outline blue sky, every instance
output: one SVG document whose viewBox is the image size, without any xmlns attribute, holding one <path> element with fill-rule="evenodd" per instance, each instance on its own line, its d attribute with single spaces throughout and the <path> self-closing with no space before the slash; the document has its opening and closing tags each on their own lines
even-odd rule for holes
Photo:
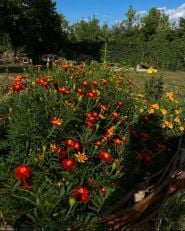
<svg viewBox="0 0 185 231">
<path fill-rule="evenodd" d="M 170 18 L 174 21 L 183 16 L 185 17 L 185 0 L 55 0 L 57 4 L 57 11 L 65 16 L 70 23 L 74 23 L 78 21 L 83 18 L 86 19 L 93 16 L 93 13 L 99 19 L 101 23 L 107 22 L 110 25 L 112 25 L 124 18 L 124 15 L 130 5 L 132 5 L 137 12 L 142 12 L 146 11 L 152 7 L 163 8 L 167 14 L 169 14 Z"/>
</svg>

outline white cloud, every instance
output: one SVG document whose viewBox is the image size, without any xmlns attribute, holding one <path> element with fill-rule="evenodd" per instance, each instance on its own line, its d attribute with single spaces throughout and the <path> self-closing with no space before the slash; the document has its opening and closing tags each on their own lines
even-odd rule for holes
<svg viewBox="0 0 185 231">
<path fill-rule="evenodd" d="M 145 10 L 140 10 L 142 11 L 137 11 L 137 15 L 138 14 L 141 16 L 143 16 L 147 14 L 147 11 Z"/>
<path fill-rule="evenodd" d="M 184 3 L 179 6 L 175 8 L 168 9 L 168 8 L 164 6 L 165 7 L 160 7 L 156 8 L 159 9 L 159 10 L 164 12 L 165 14 L 169 16 L 169 17 L 170 22 L 174 23 L 173 22 L 177 23 L 178 22 L 180 17 L 181 17 L 185 18 L 185 3 Z M 138 11 L 138 13 L 142 16 L 143 16 L 147 13 L 144 9 L 143 11 Z"/>
<path fill-rule="evenodd" d="M 172 9 L 166 9 L 168 8 L 164 7 L 164 11 L 168 16 L 169 14 L 169 18 L 171 22 L 175 22 L 179 21 L 180 16 L 181 17 L 185 18 L 185 3 L 183 3 L 183 4 L 176 8 Z"/>
<path fill-rule="evenodd" d="M 172 24 L 173 22 L 178 23 L 178 22 L 181 17 L 185 18 L 185 3 L 183 3 L 183 4 L 175 8 L 169 9 L 166 7 L 159 7 L 158 9 L 162 11 L 167 15 L 169 16 L 169 19 Z"/>
</svg>

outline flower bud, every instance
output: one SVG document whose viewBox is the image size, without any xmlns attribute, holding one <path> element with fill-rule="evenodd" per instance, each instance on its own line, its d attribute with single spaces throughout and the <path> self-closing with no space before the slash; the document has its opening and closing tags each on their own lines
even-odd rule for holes
<svg viewBox="0 0 185 231">
<path fill-rule="evenodd" d="M 69 203 L 70 207 L 73 207 L 76 203 L 76 201 L 74 197 L 70 197 L 69 199 Z"/>
<path fill-rule="evenodd" d="M 43 144 L 42 149 L 43 154 L 45 152 L 47 148 L 46 145 L 44 145 Z"/>
<path fill-rule="evenodd" d="M 114 170 L 118 167 L 117 166 L 116 162 L 113 162 L 112 166 L 112 170 Z"/>
</svg>

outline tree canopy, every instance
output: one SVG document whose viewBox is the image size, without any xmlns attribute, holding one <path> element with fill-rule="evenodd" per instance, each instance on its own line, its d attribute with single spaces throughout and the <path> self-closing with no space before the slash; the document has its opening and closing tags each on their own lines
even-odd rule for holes
<svg viewBox="0 0 185 231">
<path fill-rule="evenodd" d="M 185 69 L 185 18 L 180 18 L 178 24 L 174 25 L 170 23 L 169 18 L 164 11 L 155 8 L 151 8 L 144 16 L 139 15 L 131 5 L 122 21 L 116 24 L 111 27 L 106 24 L 101 25 L 98 19 L 94 16 L 86 20 L 82 18 L 80 21 L 70 25 L 64 15 L 60 14 L 56 11 L 56 3 L 51 0 L 0 0 L 0 52 L 11 46 L 15 49 L 24 48 L 26 52 L 37 60 L 39 55 L 46 53 L 57 53 L 62 50 L 62 53 L 66 58 L 79 60 L 91 60 L 116 62 L 125 63 L 134 67 L 138 63 L 143 63 L 160 68 L 173 70 L 180 69 Z"/>
</svg>

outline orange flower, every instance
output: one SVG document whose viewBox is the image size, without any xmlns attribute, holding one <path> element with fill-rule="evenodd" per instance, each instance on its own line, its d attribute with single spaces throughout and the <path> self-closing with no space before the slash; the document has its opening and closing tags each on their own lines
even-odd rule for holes
<svg viewBox="0 0 185 231">
<path fill-rule="evenodd" d="M 107 117 L 102 114 L 99 114 L 99 118 L 103 120 L 107 119 L 105 118 Z"/>
<path fill-rule="evenodd" d="M 169 100 L 174 101 L 174 93 L 172 92 L 167 92 L 166 95 L 169 99 Z"/>
<path fill-rule="evenodd" d="M 70 90 L 64 87 L 59 87 L 58 90 L 58 92 L 64 95 L 66 95 L 70 93 Z"/>
<path fill-rule="evenodd" d="M 64 142 L 64 143 L 67 147 L 68 148 L 75 150 L 79 150 L 80 149 L 80 145 L 79 142 L 73 139 L 69 138 L 70 139 L 66 139 Z"/>
<path fill-rule="evenodd" d="M 153 108 L 149 110 L 148 113 L 150 114 L 154 114 L 155 112 L 155 110 Z"/>
<path fill-rule="evenodd" d="M 71 66 L 67 64 L 63 64 L 65 65 L 62 65 L 62 69 L 65 71 L 67 71 L 70 67 Z"/>
<path fill-rule="evenodd" d="M 122 140 L 118 138 L 115 138 L 113 139 L 114 145 L 118 146 L 122 146 L 123 144 L 123 140 Z"/>
<path fill-rule="evenodd" d="M 108 108 L 106 105 L 102 105 L 101 103 L 100 107 L 103 111 L 107 111 L 108 109 Z"/>
<path fill-rule="evenodd" d="M 63 122 L 63 120 L 62 119 L 58 119 L 55 117 L 50 117 L 50 121 L 54 126 L 59 127 L 60 127 Z"/>
<path fill-rule="evenodd" d="M 96 81 L 92 81 L 92 85 L 96 87 L 98 86 L 98 82 Z"/>
<path fill-rule="evenodd" d="M 159 110 L 159 104 L 156 103 L 151 105 L 152 108 L 157 110 L 158 108 Z"/>
<path fill-rule="evenodd" d="M 77 152 L 79 153 L 75 154 L 75 156 L 78 162 L 80 163 L 84 163 L 88 160 L 88 156 L 84 153 Z"/>
<path fill-rule="evenodd" d="M 67 154 L 65 149 L 61 147 L 56 146 L 56 144 L 51 144 L 51 147 L 50 145 L 52 152 L 54 152 L 59 155 L 60 158 L 62 158 L 66 157 Z"/>
<path fill-rule="evenodd" d="M 113 136 L 115 132 L 115 128 L 113 127 L 111 127 L 107 129 L 106 132 L 106 136 Z"/>
<path fill-rule="evenodd" d="M 103 136 L 102 141 L 108 143 L 110 141 L 110 137 L 108 136 Z"/>
<path fill-rule="evenodd" d="M 49 83 L 48 82 L 48 77 L 46 76 L 41 76 L 39 79 L 35 80 L 35 83 L 38 85 L 42 86 L 47 87 Z"/>
<path fill-rule="evenodd" d="M 114 117 L 115 119 L 119 118 L 120 114 L 116 112 L 112 112 L 111 114 L 113 118 Z"/>
</svg>

